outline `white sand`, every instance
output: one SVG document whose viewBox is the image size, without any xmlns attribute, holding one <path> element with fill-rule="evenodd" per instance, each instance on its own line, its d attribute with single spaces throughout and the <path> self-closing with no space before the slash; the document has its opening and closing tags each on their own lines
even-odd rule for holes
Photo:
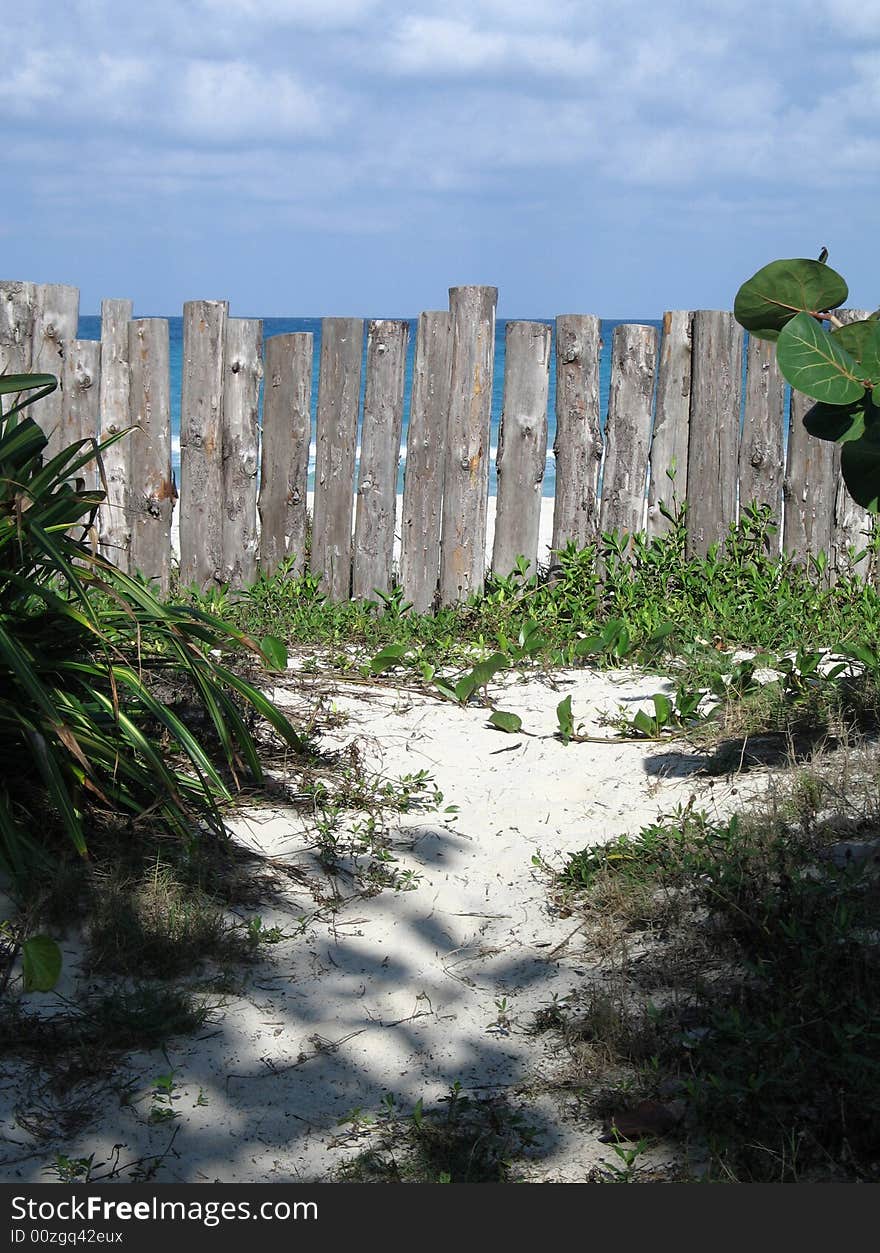
<svg viewBox="0 0 880 1253">
<path fill-rule="evenodd" d="M 527 1033 L 535 1011 L 583 986 L 588 967 L 573 918 L 554 913 L 535 855 L 557 865 L 565 854 L 637 829 L 693 794 L 710 814 L 727 814 L 743 800 L 744 779 L 708 781 L 694 777 L 695 759 L 671 745 L 562 743 L 555 738 L 555 707 L 567 693 L 590 734 L 611 735 L 599 716 L 625 703 L 630 712 L 666 686 L 662 677 L 580 670 L 522 681 L 509 677 L 503 690 L 494 689 L 500 707 L 521 714 L 524 732 L 509 736 L 489 728 L 485 708 L 462 708 L 396 689 L 337 688 L 332 701 L 350 721 L 321 738 L 327 748 L 343 749 L 356 738 L 363 744 L 369 768 L 397 776 L 427 769 L 445 795 L 437 813 L 399 815 L 393 845 L 401 867 L 420 875 L 417 890 L 350 899 L 335 915 L 319 908 L 306 881 L 287 878 L 280 901 L 260 911 L 265 926 L 277 925 L 290 935 L 218 1010 L 217 1023 L 196 1040 L 173 1040 L 166 1052 L 134 1054 L 125 1068 L 135 1099 L 127 1107 L 105 1094 L 86 1100 L 94 1122 L 84 1130 L 35 1135 L 34 1112 L 46 1104 L 38 1079 L 11 1065 L 0 1094 L 7 1181 L 42 1181 L 57 1152 L 109 1162 L 113 1145 L 122 1143 L 121 1164 L 164 1151 L 177 1135 L 156 1176 L 158 1182 L 273 1182 L 318 1180 L 369 1142 L 362 1137 L 340 1146 L 341 1120 L 355 1107 L 374 1112 L 389 1091 L 405 1114 L 422 1098 L 426 1107 L 458 1080 L 467 1091 L 504 1093 L 539 1132 L 528 1170 L 532 1180 L 582 1181 L 591 1167 L 612 1157 L 598 1126 L 573 1115 L 564 1092 L 541 1091 L 534 1084 L 557 1070 L 552 1036 Z M 327 889 L 296 812 L 262 810 L 235 819 L 236 836 Z M 175 1076 L 174 1123 L 150 1123 L 151 1088 L 172 1067 Z M 62 991 L 72 993 L 80 979 L 78 945 L 71 939 Z M 671 1147 L 660 1143 L 645 1160 L 668 1160 Z M 499 1025 L 498 1002 L 506 999 L 511 1026 Z M 292 697 L 281 687 L 273 693 L 282 706 Z M 32 995 L 25 1002 L 50 1004 L 53 997 Z M 76 1103 L 75 1084 L 64 1099 Z M 298 935 L 299 918 L 312 918 Z"/>
</svg>

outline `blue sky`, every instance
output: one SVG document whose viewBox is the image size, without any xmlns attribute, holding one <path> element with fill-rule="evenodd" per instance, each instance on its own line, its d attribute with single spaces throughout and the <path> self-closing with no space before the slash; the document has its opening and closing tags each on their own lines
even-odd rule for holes
<svg viewBox="0 0 880 1253">
<path fill-rule="evenodd" d="M 880 259 L 876 245 L 880 175 L 880 0 L 607 1 L 447 0 L 444 4 L 335 0 L 0 0 L 7 50 L 0 88 L 5 191 L 0 216 L 1 277 L 79 285 L 83 312 L 97 312 L 102 296 L 131 297 L 138 315 L 178 313 L 186 298 L 227 298 L 237 316 L 413 316 L 423 309 L 446 307 L 449 285 L 496 284 L 501 315 L 527 318 L 588 311 L 607 317 L 659 317 L 666 308 L 730 308 L 739 282 L 775 256 L 816 256 L 822 244 L 850 283 L 851 305 L 880 304 Z"/>
</svg>

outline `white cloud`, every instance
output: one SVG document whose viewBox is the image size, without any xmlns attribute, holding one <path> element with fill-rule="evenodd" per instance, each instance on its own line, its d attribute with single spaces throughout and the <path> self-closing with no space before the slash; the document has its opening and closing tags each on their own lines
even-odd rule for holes
<svg viewBox="0 0 880 1253">
<path fill-rule="evenodd" d="M 260 67 L 241 61 L 192 61 L 185 66 L 176 104 L 165 112 L 169 128 L 210 139 L 233 143 L 259 134 L 263 139 L 287 139 L 292 136 L 314 134 L 326 129 L 329 116 L 326 105 L 322 105 L 322 94 L 307 90 L 290 74 L 280 71 L 261 72 Z"/>
<path fill-rule="evenodd" d="M 200 0 L 200 4 L 210 17 L 228 20 L 242 19 L 250 23 L 268 23 L 321 29 L 354 25 L 376 7 L 376 0 Z"/>
<path fill-rule="evenodd" d="M 571 75 L 590 73 L 598 62 L 598 45 L 593 39 L 573 41 L 560 36 L 541 34 L 524 35 L 501 30 L 480 29 L 468 19 L 412 16 L 399 23 L 389 44 L 389 61 L 392 68 L 404 74 L 423 75 L 469 75 L 476 71 L 529 70 L 537 73 Z"/>
<path fill-rule="evenodd" d="M 14 69 L 0 77 L 0 98 L 8 112 L 15 116 L 45 118 L 52 126 L 69 118 L 93 117 L 105 123 L 118 119 L 125 111 L 125 100 L 149 85 L 155 70 L 147 60 L 128 55 L 121 56 L 100 52 L 85 57 L 72 50 L 26 50 Z M 46 115 L 45 109 L 50 104 L 61 112 Z"/>
<path fill-rule="evenodd" d="M 880 0 L 824 0 L 824 8 L 837 36 L 847 39 L 862 41 L 866 37 L 876 42 L 880 39 Z"/>
<path fill-rule="evenodd" d="M 551 218 L 576 221 L 601 202 L 611 221 L 621 205 L 649 220 L 658 201 L 669 218 L 688 215 L 693 207 L 769 200 L 871 204 L 880 165 L 880 0 L 827 0 L 800 8 L 797 21 L 765 0 L 563 0 L 542 7 L 529 0 L 412 0 L 400 8 L 374 0 L 222 0 L 32 0 L 26 5 L 0 0 L 0 13 L 21 33 L 21 51 L 0 77 L 0 105 L 8 173 L 18 185 L 64 205 L 68 219 L 99 212 L 108 197 L 125 212 L 156 203 L 167 216 L 209 194 L 230 220 L 239 214 L 267 232 L 289 220 L 316 229 L 397 231 L 406 221 L 467 222 L 478 212 L 506 227 L 532 217 L 536 237 Z"/>
<path fill-rule="evenodd" d="M 394 37 L 391 47 L 391 64 L 403 72 L 412 74 L 454 72 L 468 74 L 476 70 L 502 65 L 506 51 L 506 40 L 502 34 L 491 32 L 479 32 L 466 21 L 452 19 L 421 17 L 410 17 L 403 20 Z"/>
</svg>

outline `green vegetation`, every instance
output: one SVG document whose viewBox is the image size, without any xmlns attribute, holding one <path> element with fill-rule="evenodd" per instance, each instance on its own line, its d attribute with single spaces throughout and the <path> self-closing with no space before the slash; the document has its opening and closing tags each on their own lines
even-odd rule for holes
<svg viewBox="0 0 880 1253">
<path fill-rule="evenodd" d="M 631 1182 L 662 1177 L 644 1165 L 644 1150 L 659 1133 L 680 1141 L 685 1176 L 718 1179 L 875 1179 L 880 1087 L 880 1025 L 876 994 L 880 910 L 874 856 L 879 821 L 876 752 L 860 748 L 880 727 L 880 602 L 876 540 L 869 542 L 869 577 L 831 570 L 823 554 L 803 564 L 777 555 L 768 510 L 753 506 L 705 558 L 687 556 L 684 511 L 656 539 L 607 533 L 582 552 L 569 547 L 550 570 L 489 579 L 483 596 L 428 616 L 414 615 L 399 589 L 365 603 L 330 604 L 314 575 L 292 576 L 289 563 L 240 592 L 180 590 L 162 603 L 145 581 L 121 574 L 93 551 L 89 538 L 101 495 L 75 482 L 95 448 L 88 440 L 44 463 L 46 438 L 25 413 L 26 395 L 0 421 L 0 734 L 6 765 L 0 787 L 0 873 L 20 912 L 0 926 L 0 1045 L 42 1065 L 106 1081 L 127 1049 L 156 1049 L 207 1024 L 219 996 L 241 990 L 242 968 L 356 895 L 417 889 L 420 874 L 397 866 L 389 814 L 444 802 L 425 770 L 396 780 L 366 772 L 356 753 L 341 759 L 318 755 L 308 735 L 335 716 L 321 701 L 298 729 L 259 691 L 256 669 L 283 670 L 292 644 L 308 679 L 414 687 L 458 706 L 480 705 L 500 734 L 529 734 L 519 717 L 494 705 L 505 676 L 567 666 L 644 666 L 673 676 L 674 692 L 654 695 L 650 709 L 611 718 L 606 739 L 688 741 L 707 773 L 731 773 L 766 764 L 801 763 L 774 806 L 721 823 L 688 806 L 629 836 L 583 850 L 549 875 L 556 908 L 579 919 L 590 977 L 579 1001 L 552 1007 L 534 1026 L 558 1033 L 571 1055 L 570 1087 L 588 1115 L 608 1122 L 610 1154 L 596 1181 Z M 438 1108 L 399 1112 L 390 1096 L 378 1117 L 353 1110 L 345 1142 L 363 1150 L 339 1177 L 375 1181 L 504 1182 L 536 1140 L 529 1118 L 497 1096 L 474 1096 L 455 1086 Z M 256 802 L 270 759 L 295 773 L 308 853 L 310 905 L 288 930 L 262 922 L 282 895 L 277 864 L 228 840 L 226 824 L 237 796 Z M 13 992 L 51 989 L 60 977 L 60 950 L 50 937 L 75 923 L 86 939 L 85 969 L 101 986 L 49 1018 L 27 1011 Z M 180 1093 L 170 1061 L 142 1099 L 144 1120 L 176 1130 Z M 578 767 L 579 713 L 567 696 L 557 707 L 558 733 Z M 93 1158 L 57 1156 L 58 1179 L 93 1179 Z M 50 388 L 54 379 L 0 379 L 0 396 Z M 493 1027 L 501 1035 L 511 1026 L 504 997 Z M 642 1131 L 632 1109 L 652 1110 L 655 1124 Z"/>
<path fill-rule="evenodd" d="M 200 838 L 199 831 L 225 835 L 221 808 L 246 779 L 259 783 L 264 775 L 249 718 L 261 717 L 292 750 L 303 752 L 306 745 L 289 721 L 248 681 L 225 664 L 227 654 L 245 649 L 267 666 L 278 665 L 280 645 L 272 639 L 262 645 L 203 610 L 163 604 L 144 580 L 126 576 L 98 555 L 90 542 L 102 493 L 85 489 L 81 473 L 96 454 L 95 440 L 82 440 L 46 460 L 47 437 L 24 410 L 57 386 L 50 375 L 17 375 L 0 378 L 0 395 L 14 398 L 0 417 L 0 739 L 5 763 L 0 792 L 0 869 L 20 903 L 32 905 L 53 884 L 64 839 L 84 859 L 94 832 L 109 829 L 123 844 L 144 823 L 187 844 Z M 60 975 L 60 955 L 49 937 L 18 928 L 12 951 L 22 950 L 24 988 L 47 991 Z M 179 707 L 192 703 L 204 714 L 207 730 L 195 735 Z"/>
<path fill-rule="evenodd" d="M 0 729 L 5 757 L 4 783 L 0 786 L 0 867 L 23 888 L 45 866 L 55 833 L 66 835 L 79 854 L 86 855 L 89 827 L 111 819 L 148 820 L 186 840 L 199 820 L 216 833 L 224 831 L 220 808 L 243 778 L 262 780 L 260 756 L 245 717 L 257 713 L 295 751 L 305 748 L 300 735 L 257 689 L 223 663 L 223 656 L 245 648 L 269 666 L 269 653 L 242 632 L 202 610 L 162 604 L 144 581 L 123 574 L 93 551 L 88 541 L 102 495 L 70 483 L 95 455 L 94 440 L 79 441 L 44 464 L 47 439 L 35 421 L 21 415 L 25 406 L 54 386 L 52 376 L 12 376 L 0 380 L 0 396 L 38 387 L 36 396 L 12 404 L 0 421 Z M 175 709 L 185 694 L 207 717 L 210 736 L 196 737 Z"/>
<path fill-rule="evenodd" d="M 457 1081 L 435 1107 L 426 1108 L 420 1098 L 407 1117 L 398 1107 L 392 1094 L 386 1094 L 380 1111 L 375 1115 L 360 1109 L 352 1110 L 342 1123 L 351 1130 L 337 1139 L 337 1145 L 352 1146 L 368 1142 L 337 1173 L 338 1182 L 401 1183 L 494 1183 L 514 1181 L 514 1164 L 535 1142 L 535 1131 L 524 1114 L 507 1102 L 503 1095 L 470 1096 Z"/>
<path fill-rule="evenodd" d="M 880 309 L 863 320 L 845 323 L 834 313 L 847 300 L 848 288 L 843 278 L 825 263 L 825 249 L 821 260 L 797 259 L 775 261 L 763 267 L 740 287 L 734 306 L 735 317 L 751 335 L 776 342 L 776 358 L 781 372 L 790 385 L 816 402 L 804 417 L 804 426 L 813 436 L 841 444 L 841 474 L 852 498 L 873 513 L 880 509 L 880 409 L 874 392 L 880 385 Z"/>
<path fill-rule="evenodd" d="M 779 653 L 856 642 L 871 648 L 880 640 L 880 598 L 871 578 L 861 579 L 845 568 L 832 583 L 825 555 L 811 558 L 808 565 L 774 554 L 774 527 L 766 507 L 751 506 L 722 543 L 713 545 L 706 557 L 687 556 L 685 510 L 672 519 L 668 533 L 654 538 L 607 533 L 581 552 L 570 546 L 549 571 L 530 578 L 520 571 L 506 578 L 489 577 L 484 595 L 426 616 L 388 609 L 385 600 L 333 603 L 324 598 L 314 574 L 293 577 L 285 566 L 236 595 L 224 590 L 201 598 L 192 589 L 177 592 L 182 603 L 218 611 L 249 637 L 276 636 L 312 654 L 307 670 L 421 684 L 457 704 L 485 698 L 485 685 L 507 668 L 675 664 L 682 681 L 698 687 L 719 667 L 720 650 L 742 648 Z"/>
<path fill-rule="evenodd" d="M 558 1025 L 578 1062 L 573 1084 L 587 1086 L 591 1063 L 602 1053 L 601 1075 L 617 1074 L 616 1083 L 593 1083 L 593 1107 L 608 1111 L 641 1100 L 680 1102 L 687 1114 L 677 1136 L 708 1151 L 710 1178 L 755 1181 L 876 1178 L 876 1127 L 880 1109 L 880 1011 L 877 995 L 880 894 L 870 843 L 878 829 L 875 763 L 861 779 L 847 769 L 845 790 L 837 786 L 843 766 L 839 759 L 796 775 L 776 808 L 717 823 L 690 806 L 638 832 L 571 856 L 558 876 L 559 889 L 613 969 L 612 987 L 592 988 Z M 848 820 L 860 840 L 841 840 L 842 819 Z"/>
</svg>

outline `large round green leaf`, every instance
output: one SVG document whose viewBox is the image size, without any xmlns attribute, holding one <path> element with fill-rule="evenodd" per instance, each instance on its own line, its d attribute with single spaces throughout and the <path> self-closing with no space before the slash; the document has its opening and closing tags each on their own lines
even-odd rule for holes
<svg viewBox="0 0 880 1253">
<path fill-rule="evenodd" d="M 848 491 L 854 500 L 872 513 L 880 512 L 878 501 L 880 497 L 880 443 L 866 435 L 860 439 L 843 444 L 841 452 L 841 472 Z"/>
<path fill-rule="evenodd" d="M 870 405 L 869 394 L 865 393 L 862 398 L 844 406 L 817 403 L 804 415 L 803 424 L 808 433 L 817 438 L 834 442 L 844 442 L 861 438 L 865 431 L 866 410 Z"/>
<path fill-rule="evenodd" d="M 847 299 L 848 289 L 843 277 L 824 264 L 810 259 L 787 259 L 773 262 L 761 269 L 740 288 L 735 300 L 734 313 L 736 320 L 752 334 L 760 338 L 775 340 L 784 326 L 799 312 L 820 313 L 840 306 Z"/>
<path fill-rule="evenodd" d="M 820 324 L 807 313 L 799 313 L 786 324 L 779 335 L 777 346 L 777 362 L 780 370 L 791 386 L 814 399 L 832 404 L 845 405 L 860 398 L 865 391 L 858 362 L 828 334 Z"/>
<path fill-rule="evenodd" d="M 835 342 L 853 357 L 859 364 L 864 380 L 871 385 L 880 384 L 880 322 L 874 319 L 868 319 L 847 324 L 833 329 L 830 333 Z"/>
</svg>

